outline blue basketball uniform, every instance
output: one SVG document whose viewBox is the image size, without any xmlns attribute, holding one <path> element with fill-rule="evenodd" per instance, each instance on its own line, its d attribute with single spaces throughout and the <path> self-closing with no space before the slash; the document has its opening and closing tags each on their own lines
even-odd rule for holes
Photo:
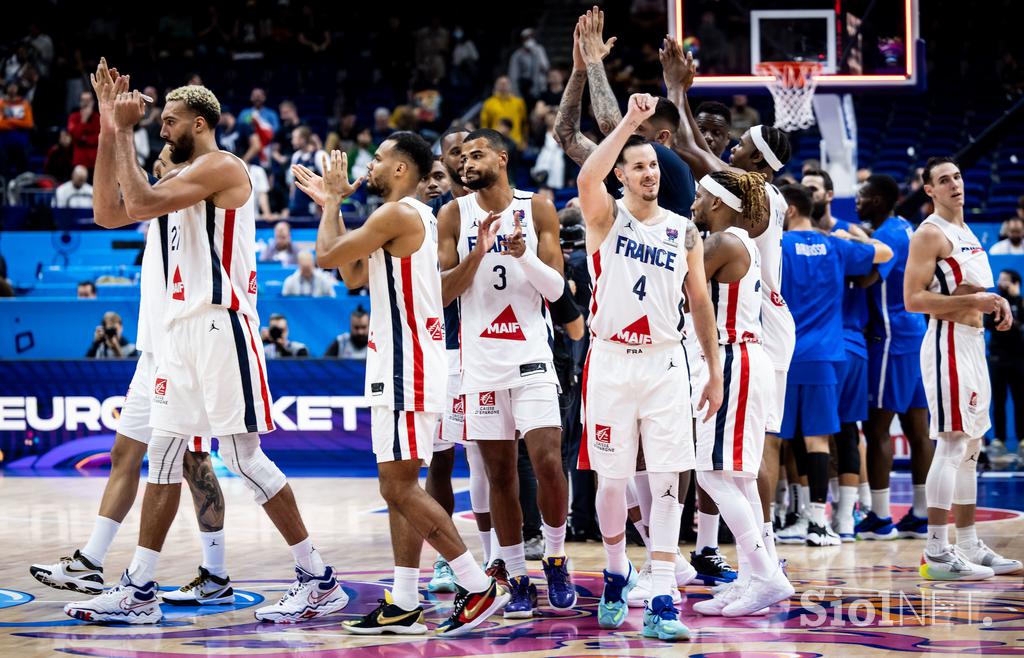
<svg viewBox="0 0 1024 658">
<path fill-rule="evenodd" d="M 869 406 L 902 414 L 913 408 L 928 408 L 920 367 L 921 345 L 927 326 L 923 315 L 909 312 L 904 307 L 903 284 L 913 226 L 902 217 L 890 217 L 874 232 L 873 237 L 886 244 L 893 250 L 894 256 L 889 262 L 878 266 L 881 279 L 869 288 L 868 293 L 870 299 L 868 330 L 869 371 Z"/>
<path fill-rule="evenodd" d="M 867 274 L 873 268 L 874 248 L 870 245 L 850 241 L 813 231 L 787 231 L 783 237 L 782 294 L 791 310 L 796 327 L 796 345 L 788 375 L 785 408 L 780 436 L 790 439 L 799 433 L 808 436 L 831 434 L 839 430 L 837 365 L 846 359 L 843 331 L 842 309 L 846 277 Z"/>
<path fill-rule="evenodd" d="M 843 298 L 843 333 L 846 358 L 837 365 L 838 391 L 838 410 L 841 423 L 854 423 L 868 419 L 868 360 L 867 345 L 864 332 L 868 322 L 868 309 L 867 290 L 847 281 Z M 849 231 L 852 223 L 836 218 L 831 232 L 839 230 Z"/>
</svg>

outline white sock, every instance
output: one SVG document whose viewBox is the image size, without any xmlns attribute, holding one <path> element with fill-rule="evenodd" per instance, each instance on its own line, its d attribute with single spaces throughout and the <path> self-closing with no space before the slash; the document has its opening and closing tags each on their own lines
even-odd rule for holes
<svg viewBox="0 0 1024 658">
<path fill-rule="evenodd" d="M 785 477 L 778 480 L 774 498 L 774 502 L 781 505 L 787 503 L 788 487 L 788 481 Z"/>
<path fill-rule="evenodd" d="M 527 575 L 527 571 L 525 557 L 525 547 L 523 541 L 517 544 L 509 546 L 501 546 L 500 551 L 510 578 L 514 577 Z"/>
<path fill-rule="evenodd" d="M 857 487 L 851 486 L 839 486 L 839 493 L 837 513 L 841 519 L 852 519 L 853 509 L 857 496 Z"/>
<path fill-rule="evenodd" d="M 870 484 L 867 482 L 861 482 L 858 487 L 858 500 L 862 511 L 867 511 L 871 509 L 871 504 L 872 500 L 871 497 Z"/>
<path fill-rule="evenodd" d="M 706 514 L 698 510 L 698 521 L 697 532 L 696 549 L 699 553 L 703 548 L 710 547 L 714 548 L 718 546 L 718 536 L 720 515 L 716 514 Z"/>
<path fill-rule="evenodd" d="M 890 488 L 883 489 L 870 489 L 871 501 L 871 510 L 880 518 L 891 518 L 890 501 Z"/>
<path fill-rule="evenodd" d="M 940 525 L 933 525 L 929 524 L 928 529 L 928 538 L 926 542 L 926 551 L 934 555 L 942 552 L 948 544 L 948 525 L 944 524 Z"/>
<path fill-rule="evenodd" d="M 675 561 L 651 560 L 651 567 L 652 577 L 651 594 L 652 598 L 656 596 L 665 595 L 671 595 L 672 590 L 675 586 Z"/>
<path fill-rule="evenodd" d="M 829 480 L 829 492 L 834 506 L 839 500 L 839 477 L 831 477 Z"/>
<path fill-rule="evenodd" d="M 764 522 L 762 525 L 762 538 L 774 564 L 778 562 L 778 558 L 775 540 L 774 530 L 772 522 Z"/>
<path fill-rule="evenodd" d="M 977 542 L 976 526 L 972 525 L 970 526 L 956 529 L 957 544 L 962 549 L 972 548 Z"/>
<path fill-rule="evenodd" d="M 609 544 L 604 541 L 604 546 L 607 559 L 607 570 L 611 573 L 628 576 L 629 568 L 629 564 L 626 552 L 626 548 L 625 537 L 616 544 Z"/>
<path fill-rule="evenodd" d="M 541 527 L 545 545 L 544 554 L 544 558 L 557 557 L 565 557 L 565 552 L 564 546 L 566 533 L 566 522 L 558 527 L 553 527 L 542 522 Z"/>
<path fill-rule="evenodd" d="M 484 561 L 485 564 L 489 564 L 491 560 L 492 537 L 490 529 L 489 531 L 478 531 L 478 534 L 483 547 Z"/>
<path fill-rule="evenodd" d="M 742 536 L 736 538 L 736 546 L 745 554 L 752 569 L 751 573 L 765 577 L 769 576 L 777 566 L 777 562 L 773 562 L 763 542 L 763 534 L 757 529 L 751 529 Z"/>
<path fill-rule="evenodd" d="M 810 522 L 822 526 L 826 525 L 825 508 L 825 503 L 810 503 L 807 509 L 808 518 Z"/>
<path fill-rule="evenodd" d="M 484 572 L 471 553 L 467 550 L 466 552 L 448 563 L 452 569 L 457 583 L 470 592 L 481 592 L 487 589 L 489 584 L 489 578 Z"/>
<path fill-rule="evenodd" d="M 633 523 L 634 526 L 644 543 L 644 544 L 649 557 L 651 550 L 651 545 L 648 528 L 643 524 L 643 520 L 641 519 Z"/>
<path fill-rule="evenodd" d="M 326 569 L 323 561 L 317 550 L 313 546 L 310 538 L 308 536 L 306 539 L 290 547 L 296 564 L 308 573 L 318 577 L 324 574 Z"/>
<path fill-rule="evenodd" d="M 94 528 L 86 545 L 80 550 L 81 554 L 96 566 L 102 566 L 107 552 L 119 529 L 120 523 L 105 517 L 97 516 L 94 523 Z"/>
<path fill-rule="evenodd" d="M 135 553 L 128 569 L 129 579 L 135 584 L 141 586 L 146 584 L 154 580 L 156 569 L 161 552 L 141 547 L 137 547 Z"/>
<path fill-rule="evenodd" d="M 395 605 L 404 610 L 411 611 L 419 606 L 419 596 L 417 588 L 419 577 L 419 570 L 415 568 L 395 566 L 394 569 L 394 576 L 392 592 L 392 598 Z"/>
<path fill-rule="evenodd" d="M 501 546 L 496 533 L 496 531 L 493 527 L 489 532 L 491 540 L 490 547 L 490 562 L 491 562 L 502 557 L 501 550 Z"/>
<path fill-rule="evenodd" d="M 927 509 L 926 484 L 913 484 L 913 495 L 912 512 L 916 517 L 923 518 L 927 518 Z"/>
<path fill-rule="evenodd" d="M 223 529 L 213 532 L 200 532 L 203 558 L 202 561 L 202 566 L 212 574 L 218 577 L 223 578 L 227 576 L 227 572 L 225 564 L 224 530 Z"/>
<path fill-rule="evenodd" d="M 798 513 L 806 517 L 808 513 L 808 507 L 810 504 L 810 491 L 809 486 L 799 485 L 798 488 Z"/>
</svg>

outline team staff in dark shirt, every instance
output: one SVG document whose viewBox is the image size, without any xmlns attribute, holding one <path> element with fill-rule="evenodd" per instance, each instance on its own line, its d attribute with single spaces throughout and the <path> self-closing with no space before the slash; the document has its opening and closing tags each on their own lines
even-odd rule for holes
<svg viewBox="0 0 1024 658">
<path fill-rule="evenodd" d="M 990 330 L 989 363 L 992 388 L 992 400 L 994 421 L 993 428 L 995 437 L 1005 441 L 1007 434 L 1006 402 L 1008 389 L 1014 403 L 1014 425 L 1018 442 L 1024 441 L 1024 300 L 1021 295 L 1021 276 L 1016 270 L 1002 270 L 999 275 L 997 286 L 998 294 L 1008 300 L 1013 319 L 1012 327 L 1006 332 L 994 331 L 993 315 L 985 314 L 985 327 Z"/>
</svg>

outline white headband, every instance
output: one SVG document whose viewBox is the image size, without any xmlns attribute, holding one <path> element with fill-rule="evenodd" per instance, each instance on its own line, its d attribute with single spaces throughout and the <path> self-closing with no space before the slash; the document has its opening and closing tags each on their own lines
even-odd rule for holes
<svg viewBox="0 0 1024 658">
<path fill-rule="evenodd" d="M 751 138 L 754 144 L 764 157 L 765 161 L 769 164 L 773 171 L 778 171 L 782 169 L 783 165 L 782 163 L 767 144 L 762 132 L 763 126 L 759 124 L 750 129 Z"/>
<path fill-rule="evenodd" d="M 737 212 L 742 212 L 742 205 L 741 200 L 709 175 L 705 175 L 699 182 L 700 186 L 704 187 L 708 191 L 723 201 L 724 203 Z"/>
</svg>

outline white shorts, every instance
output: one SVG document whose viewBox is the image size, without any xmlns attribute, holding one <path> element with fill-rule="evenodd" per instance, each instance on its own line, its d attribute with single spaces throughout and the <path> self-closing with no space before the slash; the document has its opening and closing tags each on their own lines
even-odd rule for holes
<svg viewBox="0 0 1024 658">
<path fill-rule="evenodd" d="M 582 415 L 586 435 L 580 449 L 578 469 L 591 469 L 604 477 L 627 478 L 635 475 L 638 449 L 641 440 L 647 472 L 682 472 L 695 467 L 694 445 L 689 414 L 690 386 L 682 344 L 635 347 L 594 340 L 584 365 L 582 385 Z"/>
<path fill-rule="evenodd" d="M 422 460 L 424 464 L 429 465 L 433 454 L 433 441 L 440 414 L 428 412 L 396 411 L 385 406 L 373 406 L 371 410 L 371 435 L 374 454 L 378 463 L 408 460 Z"/>
<path fill-rule="evenodd" d="M 561 428 L 561 417 L 556 383 L 537 381 L 510 389 L 465 393 L 465 435 L 468 440 L 512 440 L 533 430 L 543 428 Z"/>
<path fill-rule="evenodd" d="M 252 432 L 265 433 L 275 429 L 271 414 L 272 402 L 267 379 L 267 370 L 258 331 L 253 320 L 238 312 L 212 307 L 204 313 L 174 321 L 167 330 L 166 347 L 157 354 L 155 380 L 152 388 L 151 424 L 153 428 L 188 436 L 224 436 Z"/>
<path fill-rule="evenodd" d="M 452 448 L 457 443 L 465 443 L 465 402 L 466 396 L 460 393 L 461 383 L 461 376 L 457 373 L 450 373 L 448 379 L 447 390 L 449 405 L 445 412 L 441 414 L 433 452 L 438 452 Z"/>
<path fill-rule="evenodd" d="M 981 438 L 991 426 L 989 411 L 991 400 L 991 387 L 987 363 L 983 329 L 931 318 L 922 343 L 921 354 L 921 371 L 930 414 L 930 437 L 935 438 L 939 433 L 962 432 L 973 438 Z"/>
<path fill-rule="evenodd" d="M 154 379 L 155 360 L 152 352 L 141 352 L 133 377 L 118 419 L 117 433 L 144 444 L 149 444 L 152 432 L 150 421 L 151 395 Z M 212 448 L 212 437 L 208 436 L 192 436 L 188 442 L 188 449 L 193 452 L 210 452 Z"/>
<path fill-rule="evenodd" d="M 785 405 L 787 382 L 787 370 L 774 369 L 772 376 L 765 382 L 768 389 L 765 399 L 766 410 L 765 425 L 766 432 L 776 434 L 780 432 Z M 771 364 L 769 359 L 769 368 Z"/>
<path fill-rule="evenodd" d="M 697 419 L 696 463 L 698 471 L 725 471 L 749 473 L 756 476 L 760 467 L 764 444 L 766 421 L 769 403 L 774 397 L 771 388 L 774 370 L 761 345 L 754 343 L 741 343 L 720 346 L 719 350 L 723 371 L 723 403 L 716 415 L 707 422 Z"/>
</svg>

